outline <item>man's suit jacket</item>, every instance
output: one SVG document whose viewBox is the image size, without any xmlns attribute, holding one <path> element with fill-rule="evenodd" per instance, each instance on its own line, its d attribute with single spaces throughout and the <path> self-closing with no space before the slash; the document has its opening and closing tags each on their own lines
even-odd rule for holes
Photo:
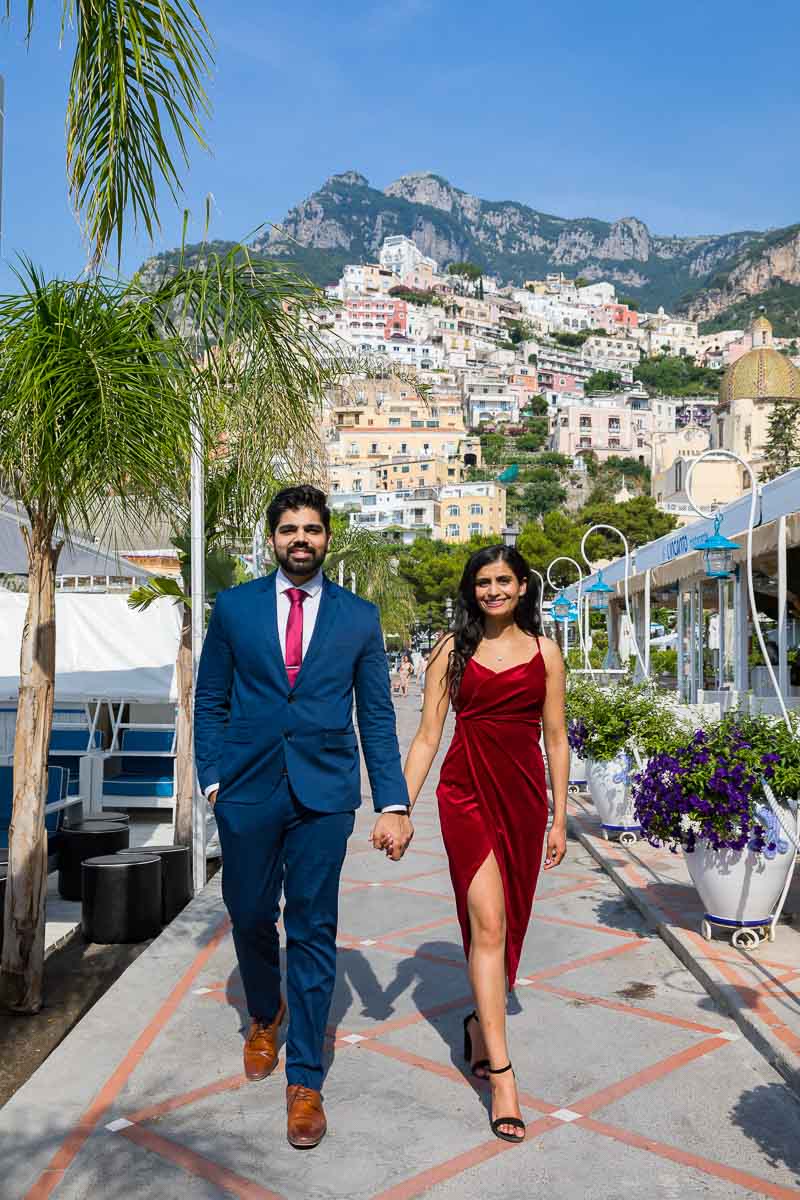
<svg viewBox="0 0 800 1200">
<path fill-rule="evenodd" d="M 220 782 L 219 800 L 253 804 L 267 800 L 284 774 L 301 804 L 319 812 L 353 811 L 361 804 L 359 752 L 352 720 L 353 696 L 355 691 L 359 730 L 376 811 L 390 804 L 407 804 L 407 790 L 402 773 L 388 671 L 378 613 L 375 606 L 325 579 L 312 638 L 293 689 L 289 685 L 278 637 L 275 573 L 218 594 L 209 625 L 200 662 L 194 709 L 196 763 L 201 788 Z"/>
</svg>

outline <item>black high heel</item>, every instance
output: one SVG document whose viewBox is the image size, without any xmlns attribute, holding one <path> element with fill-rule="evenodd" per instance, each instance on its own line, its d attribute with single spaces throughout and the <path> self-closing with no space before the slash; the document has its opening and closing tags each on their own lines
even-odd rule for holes
<svg viewBox="0 0 800 1200">
<path fill-rule="evenodd" d="M 464 1032 L 464 1057 L 466 1062 L 470 1065 L 471 1073 L 474 1077 L 481 1079 L 487 1078 L 486 1074 L 478 1074 L 478 1068 L 488 1071 L 490 1063 L 488 1058 L 477 1060 L 474 1064 L 472 1061 L 472 1039 L 468 1027 L 470 1022 L 474 1020 L 479 1023 L 479 1019 L 476 1011 L 474 1011 L 465 1017 L 463 1022 Z"/>
<path fill-rule="evenodd" d="M 513 1143 L 522 1143 L 525 1139 L 525 1123 L 518 1117 L 499 1117 L 490 1122 L 490 1127 L 497 1138 Z M 497 1069 L 487 1068 L 490 1075 L 505 1073 L 510 1070 L 514 1073 L 510 1061 L 505 1067 Z M 523 1131 L 521 1137 L 505 1132 L 499 1128 L 504 1125 L 508 1125 Z"/>
</svg>

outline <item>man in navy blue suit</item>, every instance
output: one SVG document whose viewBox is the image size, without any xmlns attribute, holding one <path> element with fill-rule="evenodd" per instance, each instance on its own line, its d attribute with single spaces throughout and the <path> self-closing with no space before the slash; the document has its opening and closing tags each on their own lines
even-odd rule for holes
<svg viewBox="0 0 800 1200">
<path fill-rule="evenodd" d="M 339 879 L 356 808 L 360 805 L 360 760 L 352 716 L 354 694 L 360 736 L 378 819 L 371 835 L 374 847 L 400 859 L 413 835 L 399 753 L 386 657 L 377 608 L 328 580 L 321 571 L 330 539 L 330 516 L 324 493 L 311 486 L 296 486 L 280 492 L 267 510 L 277 572 L 220 594 L 215 603 L 201 657 L 195 702 L 195 742 L 198 779 L 215 812 L 223 855 L 223 896 L 231 918 L 237 956 L 252 1024 L 244 1048 L 244 1071 L 250 1079 L 264 1079 L 276 1067 L 278 1031 L 287 1006 L 282 998 L 277 923 L 282 889 L 286 938 L 286 988 L 290 1017 L 286 1044 L 287 1134 L 291 1144 L 302 1149 L 317 1145 L 327 1130 L 321 1095 L 323 1042 L 335 979 Z"/>
</svg>

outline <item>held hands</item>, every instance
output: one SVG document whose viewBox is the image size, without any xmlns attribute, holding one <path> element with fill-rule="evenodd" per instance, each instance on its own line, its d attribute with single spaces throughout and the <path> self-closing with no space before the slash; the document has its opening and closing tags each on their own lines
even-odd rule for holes
<svg viewBox="0 0 800 1200">
<path fill-rule="evenodd" d="M 212 811 L 215 805 L 218 795 L 219 788 L 217 787 L 207 795 L 207 802 Z"/>
<path fill-rule="evenodd" d="M 564 827 L 554 823 L 548 831 L 546 849 L 546 854 L 544 862 L 544 870 L 548 870 L 558 866 L 566 856 L 566 831 Z"/>
<path fill-rule="evenodd" d="M 382 813 L 378 818 L 369 837 L 374 849 L 384 851 L 386 855 L 394 861 L 399 861 L 403 856 L 414 835 L 413 825 L 409 817 L 402 813 Z"/>
</svg>

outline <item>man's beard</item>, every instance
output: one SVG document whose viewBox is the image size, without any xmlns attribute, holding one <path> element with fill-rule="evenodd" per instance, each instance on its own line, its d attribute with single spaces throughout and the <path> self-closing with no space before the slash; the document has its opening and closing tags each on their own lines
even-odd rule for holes
<svg viewBox="0 0 800 1200">
<path fill-rule="evenodd" d="M 287 550 L 275 548 L 275 556 L 279 564 L 286 573 L 305 578 L 310 578 L 317 572 L 324 562 L 327 552 L 327 547 L 316 551 L 311 545 L 294 545 Z M 297 561 L 294 560 L 293 555 L 299 548 L 308 551 L 310 556 Z"/>
</svg>

